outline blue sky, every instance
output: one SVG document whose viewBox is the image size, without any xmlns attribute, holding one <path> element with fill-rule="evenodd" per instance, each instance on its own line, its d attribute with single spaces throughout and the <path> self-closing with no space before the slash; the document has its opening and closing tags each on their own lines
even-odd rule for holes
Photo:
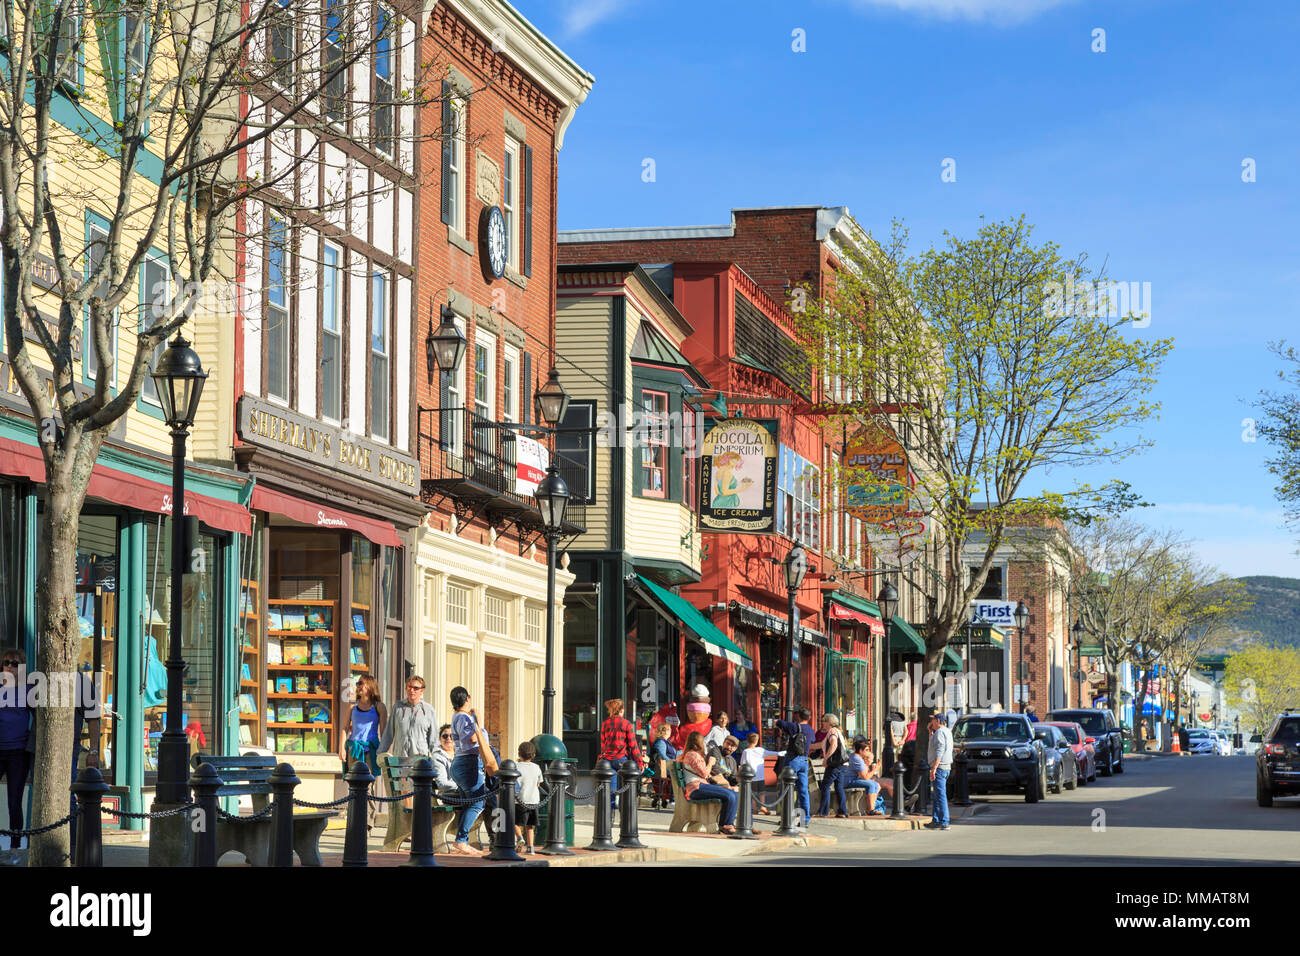
<svg viewBox="0 0 1300 956">
<path fill-rule="evenodd" d="M 1139 512 L 1140 520 L 1181 529 L 1209 561 L 1234 574 L 1300 575 L 1294 537 L 1284 529 L 1266 468 L 1267 445 L 1242 440 L 1250 403 L 1280 365 L 1266 343 L 1288 336 L 1300 341 L 1300 185 L 1300 70 L 1294 58 L 1300 3 L 1172 0 L 808 0 L 796 4 L 761 0 L 519 0 L 520 10 L 597 79 L 570 127 L 560 157 L 559 228 L 726 223 L 731 207 L 807 203 L 846 205 L 865 228 L 884 234 L 893 218 L 905 219 L 918 249 L 939 240 L 944 229 L 969 236 L 982 215 L 996 220 L 1024 213 L 1042 238 L 1106 262 L 1112 279 L 1151 283 L 1151 326 L 1133 333 L 1177 340 L 1154 395 L 1163 405 L 1161 417 L 1142 430 L 1156 445 L 1142 456 L 1100 469 L 1055 471 L 1044 481 L 1056 487 L 1119 476 L 1156 507 Z M 941 163 L 956 160 L 956 182 L 941 182 Z M 1242 162 L 1254 159 L 1256 182 L 1242 182 Z M 655 159 L 655 182 L 641 179 L 645 158 Z M 1096 28 L 1105 30 L 1105 52 L 1092 52 Z M 803 30 L 806 52 L 793 51 L 794 30 Z"/>
</svg>

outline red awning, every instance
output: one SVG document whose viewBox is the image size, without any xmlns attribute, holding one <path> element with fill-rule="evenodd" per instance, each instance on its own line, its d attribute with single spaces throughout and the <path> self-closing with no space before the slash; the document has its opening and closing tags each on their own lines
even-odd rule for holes
<svg viewBox="0 0 1300 956">
<path fill-rule="evenodd" d="M 885 633 L 883 621 L 865 613 L 844 606 L 837 603 L 831 602 L 828 617 L 833 620 L 851 622 L 865 626 L 874 634 L 881 636 Z"/>
<path fill-rule="evenodd" d="M 319 527 L 355 531 L 376 544 L 392 547 L 401 547 L 402 543 L 393 525 L 389 522 L 361 516 L 307 501 L 259 485 L 254 487 L 251 504 L 254 509 L 276 513 L 301 522 Z"/>
<path fill-rule="evenodd" d="M 87 492 L 88 496 L 144 511 L 160 514 L 170 514 L 172 510 L 172 492 L 170 486 L 97 464 L 93 468 Z M 185 514 L 197 517 L 209 527 L 246 535 L 251 532 L 251 516 L 248 510 L 238 504 L 187 491 L 185 497 Z M 11 439 L 0 438 L 0 473 L 28 478 L 35 482 L 45 482 L 45 466 L 43 456 L 37 448 Z"/>
</svg>

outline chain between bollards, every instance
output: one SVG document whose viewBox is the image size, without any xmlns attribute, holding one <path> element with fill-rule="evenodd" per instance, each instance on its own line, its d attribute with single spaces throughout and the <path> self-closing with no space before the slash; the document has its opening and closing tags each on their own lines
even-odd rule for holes
<svg viewBox="0 0 1300 956">
<path fill-rule="evenodd" d="M 369 808 L 368 795 L 375 778 L 365 761 L 357 760 L 343 777 L 348 786 L 351 798 L 348 804 L 344 848 L 342 866 L 347 867 L 368 867 L 368 814 Z"/>
<path fill-rule="evenodd" d="M 516 814 L 515 810 L 516 784 L 521 775 L 515 762 L 506 758 L 501 763 L 496 776 L 499 782 L 498 804 L 491 816 L 492 847 L 486 858 L 496 861 L 522 861 L 516 850 Z"/>
<path fill-rule="evenodd" d="M 572 855 L 572 851 L 568 848 L 565 837 L 567 783 L 570 773 L 567 763 L 562 760 L 552 760 L 545 773 L 549 786 L 549 795 L 546 843 L 539 853 L 546 855 Z"/>
<path fill-rule="evenodd" d="M 787 766 L 782 769 L 780 777 L 782 792 L 780 807 L 780 826 L 774 835 L 785 837 L 801 836 L 799 829 L 796 827 L 795 808 L 797 774 L 793 767 Z"/>
<path fill-rule="evenodd" d="M 905 784 L 906 766 L 900 758 L 895 764 L 893 770 L 894 779 L 893 796 L 893 811 L 890 819 L 899 820 L 906 820 L 908 817 L 905 805 L 906 799 L 906 789 Z"/>
<path fill-rule="evenodd" d="M 611 792 L 615 771 L 611 763 L 606 759 L 599 759 L 591 773 L 596 782 L 594 816 L 594 830 L 593 839 L 586 849 L 590 851 L 603 851 L 616 850 L 617 846 L 612 839 L 613 813 L 611 806 Z"/>
<path fill-rule="evenodd" d="M 619 803 L 620 825 L 617 847 L 621 849 L 637 849 L 645 846 L 639 839 L 638 811 L 639 791 L 639 783 L 642 772 L 635 759 L 629 757 L 619 769 L 619 776 L 623 783 L 622 789 L 623 795 Z"/>
<path fill-rule="evenodd" d="M 732 836 L 737 839 L 759 839 L 753 830 L 753 812 L 751 795 L 753 778 L 755 774 L 752 766 L 746 762 L 742 762 L 737 769 L 738 787 L 738 794 L 737 811 L 735 823 L 735 832 Z"/>
</svg>

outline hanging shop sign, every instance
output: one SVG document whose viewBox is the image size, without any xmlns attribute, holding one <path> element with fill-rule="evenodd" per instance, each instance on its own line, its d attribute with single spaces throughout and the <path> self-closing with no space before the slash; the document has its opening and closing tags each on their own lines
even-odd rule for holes
<svg viewBox="0 0 1300 956">
<path fill-rule="evenodd" d="M 549 463 L 549 450 L 539 442 L 522 435 L 514 435 L 513 439 L 515 443 L 516 470 L 514 484 L 514 493 L 523 496 L 530 496 L 535 492 L 538 485 L 545 476 Z"/>
<path fill-rule="evenodd" d="M 762 534 L 775 532 L 775 503 L 777 479 L 778 446 L 775 438 L 776 420 L 706 419 L 706 431 L 701 452 L 700 525 L 702 530 Z"/>
<path fill-rule="evenodd" d="M 253 396 L 245 395 L 239 399 L 237 423 L 239 437 L 243 441 L 329 469 L 354 480 L 361 480 L 409 494 L 417 494 L 420 486 L 419 462 L 405 453 L 344 432 L 340 428 L 328 425 Z"/>
<path fill-rule="evenodd" d="M 865 525 L 868 541 L 877 559 L 887 565 L 901 568 L 909 566 L 922 556 L 930 535 L 930 517 L 925 513 L 919 510 L 906 512 L 897 518 L 875 524 Z"/>
<path fill-rule="evenodd" d="M 872 526 L 900 520 L 909 512 L 909 472 L 906 452 L 898 441 L 879 428 L 863 429 L 849 444 L 844 459 L 847 481 L 845 492 L 846 512 Z"/>
</svg>

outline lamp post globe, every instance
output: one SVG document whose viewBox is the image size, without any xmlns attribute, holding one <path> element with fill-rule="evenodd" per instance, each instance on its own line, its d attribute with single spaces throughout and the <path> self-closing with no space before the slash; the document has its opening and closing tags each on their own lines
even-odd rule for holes
<svg viewBox="0 0 1300 956">
<path fill-rule="evenodd" d="M 203 369 L 199 357 L 179 331 L 175 338 L 160 356 L 150 374 L 154 382 L 165 420 L 173 430 L 186 431 L 194 422 L 207 373 Z"/>
<path fill-rule="evenodd" d="M 544 424 L 553 428 L 562 422 L 567 412 L 569 401 L 569 396 L 560 383 L 557 369 L 552 367 L 546 383 L 537 391 L 535 398 L 539 417 Z"/>
<path fill-rule="evenodd" d="M 876 602 L 881 609 L 885 622 L 890 621 L 894 615 L 899 601 L 899 594 L 892 583 L 886 579 L 878 595 Z"/>
<path fill-rule="evenodd" d="M 807 571 L 807 561 L 806 552 L 799 543 L 796 541 L 783 563 L 787 589 L 797 591 L 801 586 Z"/>
<path fill-rule="evenodd" d="M 545 533 L 549 535 L 558 534 L 562 527 L 567 508 L 571 495 L 564 479 L 559 475 L 557 466 L 553 463 L 548 466 L 547 474 L 538 485 L 534 495 Z"/>
</svg>

